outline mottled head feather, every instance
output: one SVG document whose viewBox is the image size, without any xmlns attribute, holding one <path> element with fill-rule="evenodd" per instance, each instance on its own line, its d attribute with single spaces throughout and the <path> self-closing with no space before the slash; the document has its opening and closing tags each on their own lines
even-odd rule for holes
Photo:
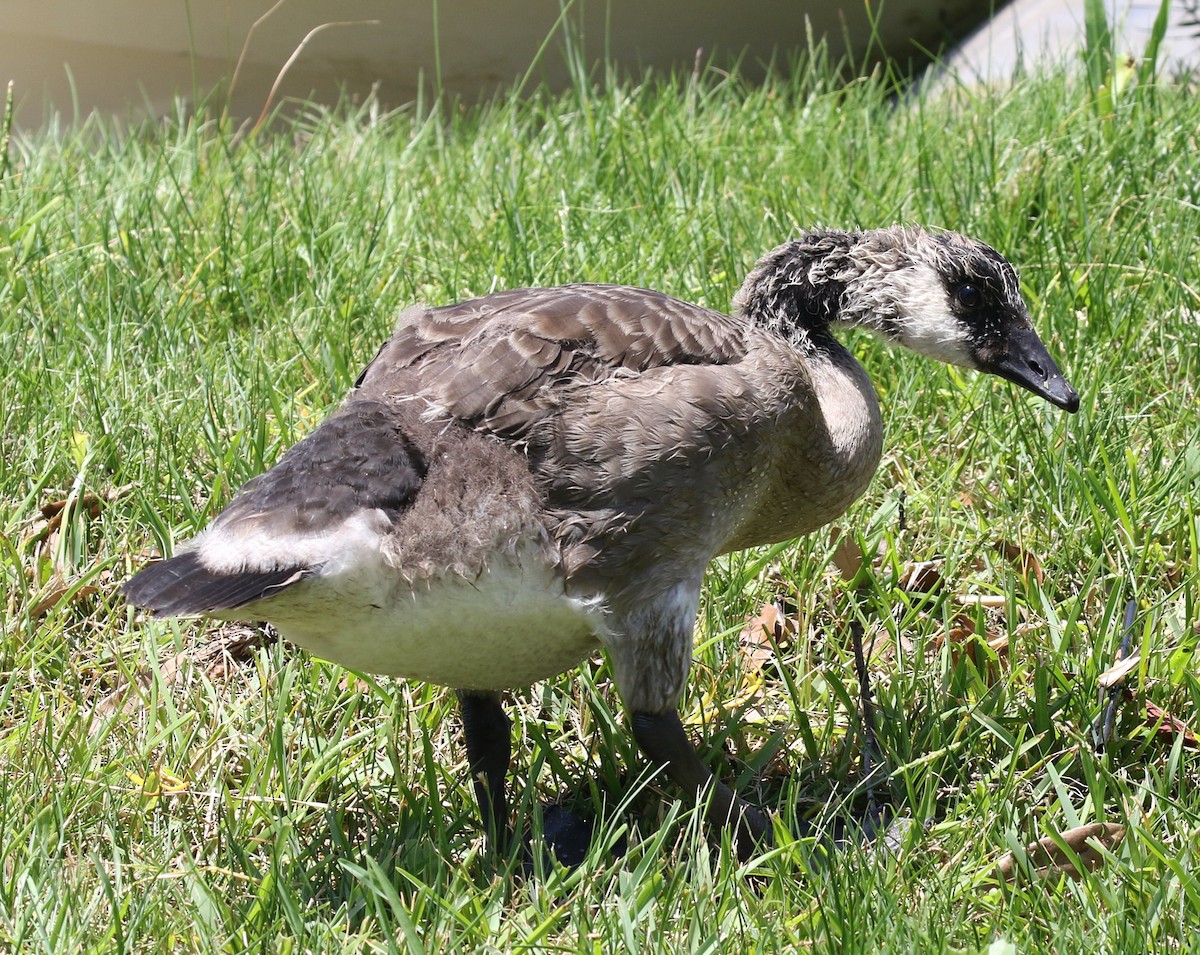
<svg viewBox="0 0 1200 955">
<path fill-rule="evenodd" d="M 862 232 L 817 231 L 772 250 L 760 260 L 733 301 L 737 311 L 754 323 L 804 348 L 825 337 L 829 325 L 846 324 L 864 327 L 918 352 L 950 363 L 975 366 L 974 353 L 1014 325 L 1029 325 L 1015 269 L 991 246 L 952 232 L 936 233 L 917 227 L 896 227 Z M 968 284 L 981 292 L 981 307 L 965 308 L 956 296 Z"/>
</svg>

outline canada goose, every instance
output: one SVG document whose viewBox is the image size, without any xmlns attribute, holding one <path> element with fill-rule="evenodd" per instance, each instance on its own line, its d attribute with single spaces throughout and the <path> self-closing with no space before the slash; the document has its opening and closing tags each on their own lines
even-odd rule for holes
<svg viewBox="0 0 1200 955">
<path fill-rule="evenodd" d="M 894 227 L 866 232 L 815 231 L 766 253 L 735 296 L 733 317 L 641 288 L 585 284 L 498 292 L 447 307 L 410 307 L 337 411 L 266 473 L 248 482 L 213 522 L 175 557 L 151 564 L 123 586 L 129 602 L 159 615 L 201 614 L 222 619 L 271 621 L 284 637 L 318 655 L 352 668 L 457 688 L 468 758 L 484 823 L 500 843 L 509 835 L 505 783 L 512 742 L 499 691 L 531 684 L 577 665 L 598 647 L 606 649 L 639 748 L 690 795 L 709 789 L 709 820 L 731 827 L 743 853 L 769 838 L 769 819 L 715 779 L 689 742 L 676 711 L 689 668 L 694 623 L 705 567 L 718 554 L 798 537 L 838 517 L 865 489 L 881 456 L 882 423 L 876 395 L 863 369 L 831 333 L 833 325 L 858 325 L 931 358 L 1000 375 L 1072 413 L 1080 403 L 1031 326 L 1012 266 L 991 247 L 956 234 Z"/>
</svg>

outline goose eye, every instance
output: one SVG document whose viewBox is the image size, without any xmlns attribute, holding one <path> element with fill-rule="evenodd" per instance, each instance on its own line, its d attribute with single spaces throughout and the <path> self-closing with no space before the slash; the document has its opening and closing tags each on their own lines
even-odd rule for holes
<svg viewBox="0 0 1200 955">
<path fill-rule="evenodd" d="M 979 307 L 983 301 L 983 295 L 977 286 L 969 283 L 963 283 L 954 290 L 954 295 L 957 302 L 960 306 L 966 309 L 974 309 Z"/>
</svg>

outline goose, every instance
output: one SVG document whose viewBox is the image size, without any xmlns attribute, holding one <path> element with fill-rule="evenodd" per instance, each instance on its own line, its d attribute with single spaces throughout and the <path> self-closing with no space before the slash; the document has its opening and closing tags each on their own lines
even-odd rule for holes
<svg viewBox="0 0 1200 955">
<path fill-rule="evenodd" d="M 857 326 L 932 359 L 1001 376 L 1071 413 L 1080 402 L 1034 330 L 1012 265 L 989 245 L 949 231 L 897 225 L 870 231 L 814 230 L 763 255 L 736 294 L 731 316 L 643 288 L 594 284 L 501 291 L 443 307 L 409 307 L 340 406 L 271 469 L 249 481 L 214 520 L 173 557 L 149 564 L 122 586 L 128 602 L 155 615 L 271 622 L 284 638 L 320 657 L 353 669 L 443 685 L 457 691 L 469 770 L 488 840 L 502 848 L 511 836 L 505 788 L 512 743 L 501 694 L 568 671 L 603 648 L 638 746 L 689 798 L 704 798 L 710 824 L 727 828 L 740 855 L 772 843 L 771 819 L 715 777 L 689 740 L 677 711 L 689 668 L 704 569 L 716 555 L 800 537 L 836 519 L 864 492 L 881 458 L 883 428 L 879 400 L 863 368 L 833 334 L 839 326 Z"/>
</svg>

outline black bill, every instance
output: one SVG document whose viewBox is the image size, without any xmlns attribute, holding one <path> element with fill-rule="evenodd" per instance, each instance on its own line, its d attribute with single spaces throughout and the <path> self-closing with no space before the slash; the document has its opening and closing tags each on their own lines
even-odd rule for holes
<svg viewBox="0 0 1200 955">
<path fill-rule="evenodd" d="M 1007 351 L 999 355 L 992 353 L 977 356 L 980 369 L 1007 379 L 1073 414 L 1078 410 L 1080 402 L 1079 395 L 1064 378 L 1035 331 L 1031 328 L 1016 328 L 1006 336 Z"/>
</svg>

